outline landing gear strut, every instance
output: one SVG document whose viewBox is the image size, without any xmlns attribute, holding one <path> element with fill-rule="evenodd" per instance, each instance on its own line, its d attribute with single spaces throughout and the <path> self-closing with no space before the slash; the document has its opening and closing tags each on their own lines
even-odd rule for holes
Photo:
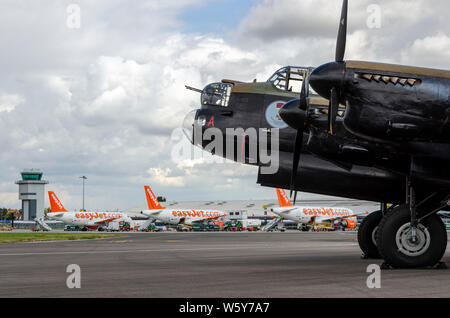
<svg viewBox="0 0 450 318">
<path fill-rule="evenodd" d="M 389 266 L 396 268 L 410 268 L 435 266 L 441 259 L 445 252 L 447 244 L 447 233 L 443 221 L 436 213 L 448 205 L 447 200 L 443 202 L 436 201 L 436 194 L 433 194 L 418 204 L 416 204 L 416 197 L 414 189 L 407 179 L 407 204 L 402 205 L 389 210 L 382 218 L 376 234 L 376 244 L 380 255 Z"/>
</svg>

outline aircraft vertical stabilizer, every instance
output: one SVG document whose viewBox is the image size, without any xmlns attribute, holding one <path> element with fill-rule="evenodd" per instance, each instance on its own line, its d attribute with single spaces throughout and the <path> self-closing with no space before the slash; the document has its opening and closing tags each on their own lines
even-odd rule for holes
<svg viewBox="0 0 450 318">
<path fill-rule="evenodd" d="M 277 190 L 276 188 L 279 203 L 280 207 L 288 207 L 293 206 L 288 197 L 285 191 L 277 188 Z"/>
<path fill-rule="evenodd" d="M 144 186 L 149 210 L 163 209 L 156 197 L 149 186 Z"/>
<path fill-rule="evenodd" d="M 64 207 L 60 201 L 57 197 L 55 193 L 51 191 L 48 191 L 49 199 L 51 207 L 51 212 L 53 213 L 64 212 L 68 212 Z"/>
</svg>

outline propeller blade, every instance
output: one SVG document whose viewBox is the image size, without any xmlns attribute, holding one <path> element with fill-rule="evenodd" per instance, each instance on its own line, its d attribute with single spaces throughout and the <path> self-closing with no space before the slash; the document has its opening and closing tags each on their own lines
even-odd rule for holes
<svg viewBox="0 0 450 318">
<path fill-rule="evenodd" d="M 304 110 L 306 109 L 306 87 L 305 78 L 302 82 L 302 86 L 300 96 L 300 108 Z"/>
<path fill-rule="evenodd" d="M 300 95 L 300 108 L 303 110 L 308 110 L 309 106 L 309 80 L 310 76 L 309 72 L 306 74 L 305 75 L 302 83 L 302 87 Z"/>
<path fill-rule="evenodd" d="M 336 51 L 336 62 L 343 62 L 344 60 L 346 47 L 347 29 L 348 7 L 348 0 L 344 0 L 343 3 L 339 29 L 338 33 Z"/>
<path fill-rule="evenodd" d="M 303 138 L 304 130 L 307 124 L 307 119 L 309 107 L 309 82 L 310 74 L 311 70 L 308 70 L 304 76 L 300 95 L 299 108 L 305 111 L 305 115 L 304 124 L 301 128 L 297 129 L 297 134 L 296 134 L 294 150 L 293 165 L 291 177 L 291 187 L 290 196 L 292 200 L 292 195 L 296 185 L 295 184 L 297 174 L 300 161 L 301 152 L 303 147 Z M 294 198 L 294 206 L 297 198 L 297 191 L 295 191 Z"/>
<path fill-rule="evenodd" d="M 298 170 L 303 143 L 303 130 L 301 129 L 300 128 L 297 132 L 295 140 L 294 152 L 293 161 L 293 165 L 291 175 L 291 188 L 290 186 L 291 192 L 291 198 L 292 196 L 292 192 L 294 191 L 295 187 L 295 182 Z"/>
<path fill-rule="evenodd" d="M 306 91 L 305 93 L 306 99 L 307 97 L 309 101 L 309 88 L 310 76 L 312 71 L 313 70 L 309 69 L 304 79 L 305 85 L 305 89 Z"/>
<path fill-rule="evenodd" d="M 339 104 L 338 91 L 334 86 L 331 91 L 329 104 L 328 119 L 329 131 L 331 135 L 333 135 L 335 131 L 335 125 L 338 112 Z"/>
</svg>

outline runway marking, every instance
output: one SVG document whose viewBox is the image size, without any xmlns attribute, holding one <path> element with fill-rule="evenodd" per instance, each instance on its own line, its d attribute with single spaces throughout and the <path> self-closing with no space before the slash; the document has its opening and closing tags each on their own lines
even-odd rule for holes
<svg viewBox="0 0 450 318">
<path fill-rule="evenodd" d="M 0 256 L 26 256 L 49 255 L 64 255 L 95 254 L 104 254 L 127 253 L 137 253 L 160 252 L 168 252 L 191 251 L 213 251 L 228 250 L 263 249 L 274 249 L 279 250 L 279 246 L 245 246 L 239 245 L 241 246 L 218 247 L 204 248 L 188 248 L 166 249 L 152 249 L 130 250 L 122 250 L 100 251 L 84 251 L 62 252 L 41 252 L 19 253 L 8 253 L 0 254 Z M 298 246 L 298 249 L 329 249 L 334 247 L 328 244 L 324 246 L 311 245 L 307 246 Z M 335 248 L 342 247 L 353 247 L 359 245 L 355 243 L 350 243 L 348 244 L 342 244 L 334 246 Z"/>
</svg>

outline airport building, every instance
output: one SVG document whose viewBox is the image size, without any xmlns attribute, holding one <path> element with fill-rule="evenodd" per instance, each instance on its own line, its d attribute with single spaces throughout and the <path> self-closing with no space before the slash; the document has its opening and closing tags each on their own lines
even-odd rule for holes
<svg viewBox="0 0 450 318">
<path fill-rule="evenodd" d="M 45 185 L 48 184 L 48 181 L 42 179 L 43 173 L 42 171 L 34 169 L 27 169 L 21 172 L 21 179 L 15 182 L 19 187 L 19 198 L 22 202 L 22 215 L 24 221 L 34 221 L 35 218 L 39 218 L 44 217 L 45 193 Z"/>
</svg>

